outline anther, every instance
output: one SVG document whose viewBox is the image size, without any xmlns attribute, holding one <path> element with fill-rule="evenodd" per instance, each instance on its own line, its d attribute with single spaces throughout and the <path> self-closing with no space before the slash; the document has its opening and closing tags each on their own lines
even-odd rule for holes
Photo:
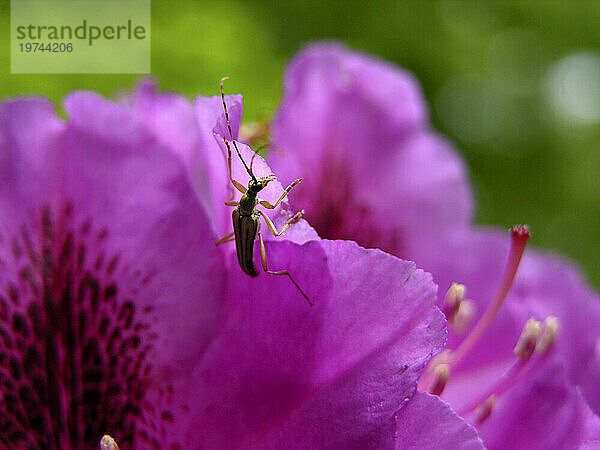
<svg viewBox="0 0 600 450">
<path fill-rule="evenodd" d="M 513 350 L 515 355 L 523 360 L 528 360 L 531 356 L 536 348 L 538 340 L 538 336 L 540 335 L 541 326 L 540 322 L 533 318 L 530 318 L 526 323 L 517 342 L 517 343 Z"/>
<path fill-rule="evenodd" d="M 530 317 L 526 323 L 514 349 L 514 353 L 518 358 L 505 373 L 476 400 L 459 410 L 458 414 L 464 417 L 474 410 L 475 418 L 480 422 L 488 418 L 495 399 L 503 395 L 523 380 L 529 377 L 539 369 L 544 359 L 539 357 L 536 361 L 529 361 L 534 352 L 544 355 L 552 347 L 559 329 L 559 321 L 555 316 L 550 316 L 542 323 Z"/>
<path fill-rule="evenodd" d="M 452 283 L 446 294 L 443 305 L 442 310 L 446 317 L 449 322 L 451 322 L 457 313 L 460 306 L 464 298 L 465 292 L 465 286 L 462 284 Z"/>
<path fill-rule="evenodd" d="M 448 365 L 443 363 L 435 366 L 433 371 L 434 377 L 429 389 L 429 392 L 434 395 L 441 395 L 450 377 L 450 369 Z"/>
<path fill-rule="evenodd" d="M 545 354 L 553 345 L 560 328 L 560 323 L 558 318 L 554 316 L 548 316 L 544 321 L 541 327 L 541 331 L 535 347 L 535 351 L 540 354 Z"/>
<path fill-rule="evenodd" d="M 478 425 L 482 423 L 489 418 L 495 405 L 496 401 L 496 395 L 492 394 L 475 410 L 474 415 Z"/>
<path fill-rule="evenodd" d="M 119 447 L 114 439 L 109 435 L 104 435 L 101 440 L 100 443 L 100 449 L 103 450 L 119 450 Z"/>
<path fill-rule="evenodd" d="M 475 303 L 471 300 L 467 299 L 461 302 L 457 312 L 454 317 L 451 323 L 452 327 L 456 333 L 460 334 L 464 333 L 471 323 L 472 320 L 475 315 L 476 309 Z"/>
</svg>

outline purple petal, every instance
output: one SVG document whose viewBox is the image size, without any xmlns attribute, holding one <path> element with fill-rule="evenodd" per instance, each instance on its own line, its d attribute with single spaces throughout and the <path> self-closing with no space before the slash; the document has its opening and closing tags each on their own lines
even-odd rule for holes
<svg viewBox="0 0 600 450">
<path fill-rule="evenodd" d="M 205 137 L 211 134 L 205 132 L 201 133 L 197 122 L 193 104 L 186 98 L 174 93 L 160 93 L 152 80 L 144 80 L 128 102 L 135 116 L 145 124 L 148 129 L 152 131 L 159 141 L 179 156 L 188 170 L 191 183 L 197 194 L 198 199 L 210 216 L 214 217 L 214 208 L 210 193 L 212 193 L 210 176 L 212 159 L 211 150 L 215 150 L 211 146 L 212 140 Z M 208 119 L 209 123 L 215 124 L 218 116 L 215 114 L 212 119 Z"/>
<path fill-rule="evenodd" d="M 284 100 L 272 127 L 274 146 L 281 151 L 270 153 L 270 162 L 284 183 L 302 175 L 306 181 L 296 189 L 293 204 L 306 210 L 308 219 L 322 236 L 357 239 L 363 245 L 380 247 L 399 255 L 411 258 L 418 254 L 423 241 L 431 241 L 465 226 L 471 218 L 471 197 L 463 165 L 448 144 L 427 130 L 425 109 L 418 86 L 410 75 L 391 65 L 333 44 L 320 44 L 306 48 L 291 62 L 286 75 Z"/>
<path fill-rule="evenodd" d="M 146 81 L 141 84 L 129 103 L 135 115 L 153 132 L 160 142 L 181 157 L 188 171 L 190 179 L 199 200 L 209 214 L 215 235 L 220 236 L 229 232 L 231 225 L 230 211 L 222 205 L 230 196 L 229 182 L 227 178 L 226 152 L 222 140 L 223 136 L 231 140 L 227 126 L 221 96 L 204 97 L 200 96 L 196 97 L 194 104 L 184 97 L 174 93 L 159 93 L 154 82 Z M 242 95 L 229 95 L 226 99 L 233 136 L 237 137 L 240 125 L 242 112 Z M 238 157 L 234 155 L 234 169 Z"/>
<path fill-rule="evenodd" d="M 151 80 L 145 80 L 139 84 L 130 101 L 130 106 L 135 116 L 141 120 L 156 136 L 160 142 L 176 153 L 185 161 L 186 165 L 192 164 L 193 160 L 198 157 L 198 147 L 202 138 L 197 127 L 193 106 L 190 100 L 178 94 L 169 92 L 163 93 L 158 92 L 156 84 Z"/>
<path fill-rule="evenodd" d="M 579 446 L 578 448 L 581 450 L 593 450 L 600 449 L 600 440 L 595 440 L 591 441 L 586 441 Z"/>
<path fill-rule="evenodd" d="M 49 186 L 56 187 L 60 178 L 56 172 L 57 167 L 56 154 L 59 138 L 64 128 L 64 124 L 58 117 L 51 102 L 45 99 L 32 97 L 15 100 L 7 100 L 0 105 L 0 177 L 2 181 L 0 185 L 0 205 L 3 209 L 6 220 L 0 221 L 2 227 L 10 226 L 11 222 L 8 218 L 14 218 L 16 222 L 33 209 L 39 208 L 39 198 L 47 192 Z"/>
<path fill-rule="evenodd" d="M 197 96 L 194 103 L 194 109 L 201 142 L 198 150 L 199 154 L 196 165 L 191 167 L 192 177 L 206 177 L 209 181 L 209 195 L 211 206 L 211 216 L 214 222 L 214 227 L 218 237 L 229 232 L 231 225 L 231 213 L 223 204 L 230 196 L 231 191 L 227 175 L 226 154 L 222 140 L 223 136 L 230 140 L 226 124 L 222 101 L 220 96 L 205 97 Z M 242 95 L 232 95 L 226 97 L 230 122 L 234 138 L 237 138 L 242 114 Z M 207 195 L 206 191 L 201 191 L 200 195 Z"/>
<path fill-rule="evenodd" d="M 97 445 L 100 434 L 113 429 L 120 443 L 143 447 L 142 438 L 176 444 L 185 433 L 189 424 L 183 415 L 183 405 L 172 402 L 215 333 L 225 286 L 225 270 L 221 254 L 215 249 L 208 219 L 196 200 L 180 158 L 158 142 L 157 138 L 128 112 L 93 94 L 77 93 L 67 99 L 68 124 L 59 120 L 48 101 L 24 98 L 0 105 L 0 169 L 5 182 L 0 189 L 0 209 L 3 219 L 0 226 L 0 326 L 2 359 L 10 362 L 10 371 L 4 373 L 0 392 L 3 435 L 13 447 L 61 447 L 85 448 Z"/>
<path fill-rule="evenodd" d="M 513 286 L 502 309 L 485 335 L 461 366 L 461 371 L 486 367 L 488 371 L 495 365 L 500 370 L 513 359 L 512 348 L 516 343 L 522 327 L 530 316 L 542 321 L 552 314 L 560 319 L 560 331 L 556 344 L 559 356 L 564 362 L 569 380 L 581 388 L 583 396 L 594 412 L 600 411 L 600 388 L 595 380 L 600 379 L 600 354 L 598 350 L 600 337 L 600 299 L 583 281 L 576 271 L 561 258 L 527 249 Z M 437 258 L 427 258 L 423 265 L 434 273 L 442 296 L 452 281 L 463 283 L 467 286 L 467 297 L 476 302 L 478 312 L 472 323 L 480 317 L 498 285 L 508 250 L 508 236 L 498 231 L 472 232 L 464 238 L 461 243 L 445 249 Z M 463 338 L 450 331 L 448 347 L 454 349 Z M 443 255 L 461 255 L 453 260 Z M 491 371 L 484 375 L 490 379 Z M 472 394 L 474 389 L 466 388 Z M 466 398 L 462 393 L 456 396 Z M 451 387 L 448 395 L 453 395 Z"/>
<path fill-rule="evenodd" d="M 586 418 L 586 423 L 585 428 L 583 434 L 583 444 L 578 448 L 582 449 L 587 448 L 587 449 L 600 448 L 600 417 L 594 414 L 586 405 L 586 410 L 585 414 Z"/>
<path fill-rule="evenodd" d="M 396 449 L 429 449 L 448 450 L 460 449 L 464 450 L 471 449 L 484 449 L 483 444 L 475 429 L 453 411 L 448 404 L 436 397 L 422 392 L 417 392 L 402 408 L 396 417 Z"/>
<path fill-rule="evenodd" d="M 403 143 L 395 154 L 386 162 L 387 168 L 374 176 L 373 188 L 358 191 L 357 198 L 360 204 L 368 205 L 373 211 L 370 226 L 378 235 L 365 236 L 371 246 L 380 246 L 408 259 L 416 260 L 427 246 L 446 241 L 459 230 L 461 232 L 471 216 L 471 195 L 464 165 L 448 142 L 433 133 L 424 132 L 414 134 Z M 400 211 L 393 220 L 382 220 L 382 217 L 390 217 L 390 211 Z"/>
<path fill-rule="evenodd" d="M 206 97 L 197 97 L 194 105 L 185 97 L 172 93 L 159 93 L 154 82 L 146 81 L 141 83 L 138 89 L 129 102 L 134 113 L 155 135 L 161 143 L 169 148 L 181 158 L 187 168 L 190 179 L 198 199 L 209 214 L 215 234 L 220 236 L 231 220 L 223 207 L 223 201 L 228 198 L 227 181 L 224 171 L 224 156 L 220 148 L 221 135 L 229 137 L 224 116 L 223 106 L 220 96 Z M 233 134 L 237 136 L 241 118 L 242 108 L 241 95 L 226 96 Z M 216 135 L 215 130 L 223 134 Z"/>
<path fill-rule="evenodd" d="M 417 378 L 430 356 L 440 350 L 445 338 L 444 323 L 438 310 L 433 305 L 435 288 L 428 275 L 416 269 L 413 263 L 402 261 L 378 251 L 363 249 L 350 242 L 311 241 L 301 246 L 287 242 L 268 242 L 266 246 L 269 267 L 275 270 L 288 269 L 316 306 L 311 309 L 287 278 L 262 274 L 255 280 L 236 270 L 231 271 L 226 317 L 219 338 L 210 349 L 196 377 L 204 385 L 197 401 L 204 405 L 207 412 L 196 420 L 205 429 L 210 448 L 225 445 L 243 447 L 353 448 L 393 436 L 393 415 L 413 392 Z"/>
<path fill-rule="evenodd" d="M 198 198 L 210 216 L 214 232 L 220 237 L 231 230 L 231 210 L 223 205 L 224 201 L 230 197 L 230 193 L 223 137 L 230 139 L 220 96 L 206 97 L 198 96 L 194 106 L 185 97 L 172 93 L 158 93 L 155 84 L 150 81 L 142 82 L 129 105 L 134 113 L 155 135 L 160 143 L 168 147 L 180 157 L 188 170 L 190 179 Z M 242 112 L 242 99 L 240 95 L 226 96 L 233 136 L 237 138 Z M 303 219 L 285 234 L 286 239 L 301 243 L 318 237 L 315 232 Z M 271 182 L 267 188 L 261 192 L 261 197 L 275 204 L 284 189 L 279 182 Z M 241 180 L 243 185 L 247 185 L 248 176 L 232 146 L 233 155 L 232 164 L 234 179 Z M 273 173 L 261 157 L 256 156 L 253 166 L 256 176 L 265 176 Z M 289 216 L 278 209 L 268 214 L 280 230 Z M 237 143 L 248 164 L 254 154 L 246 145 Z"/>
<path fill-rule="evenodd" d="M 91 93 L 78 93 L 68 97 L 65 102 L 69 123 L 63 141 L 64 179 L 62 195 L 64 203 L 70 204 L 81 221 L 91 219 L 96 230 L 106 228 L 110 236 L 105 252 L 117 255 L 123 263 L 133 264 L 150 280 L 145 290 L 148 295 L 136 297 L 137 307 L 142 309 L 147 305 L 153 308 L 150 319 L 161 338 L 152 357 L 158 365 L 165 364 L 169 371 L 186 371 L 186 365 L 198 358 L 214 332 L 220 306 L 224 277 L 221 258 L 214 244 L 206 213 L 200 208 L 190 187 L 181 160 L 164 147 L 123 109 Z"/>
<path fill-rule="evenodd" d="M 586 407 L 575 389 L 567 380 L 560 364 L 555 364 L 548 367 L 540 376 L 528 383 L 519 384 L 505 397 L 499 399 L 489 419 L 477 428 L 488 449 L 524 449 L 539 448 L 574 449 L 584 436 L 584 428 L 588 419 Z"/>
<path fill-rule="evenodd" d="M 39 218 L 43 207 L 56 204 L 58 200 L 53 191 L 61 185 L 60 162 L 57 156 L 60 146 L 60 141 L 65 125 L 58 117 L 51 102 L 47 99 L 31 97 L 4 101 L 0 105 L 0 195 L 0 268 L 0 319 L 8 320 L 8 297 L 15 303 L 20 303 L 16 281 L 31 270 L 23 271 L 24 267 L 13 263 L 23 256 L 31 254 L 32 240 L 27 226 Z"/>
<path fill-rule="evenodd" d="M 182 158 L 189 172 L 190 178 L 200 201 L 209 213 L 215 232 L 219 237 L 231 231 L 231 209 L 223 205 L 224 201 L 229 198 L 232 188 L 228 179 L 226 159 L 226 148 L 222 141 L 223 137 L 231 140 L 220 96 L 207 97 L 197 96 L 194 108 L 186 98 L 173 93 L 159 94 L 151 81 L 142 82 L 131 103 L 134 112 L 155 134 L 162 143 L 170 148 Z M 242 112 L 242 99 L 240 95 L 233 95 L 225 97 L 233 136 L 237 138 Z M 318 238 L 317 234 L 303 219 L 286 231 L 285 239 L 299 243 Z M 254 156 L 253 169 L 257 177 L 273 174 L 262 157 L 258 156 L 246 145 L 238 143 L 239 148 L 248 165 Z M 232 145 L 232 177 L 240 182 L 246 187 L 249 178 Z M 260 193 L 262 198 L 274 204 L 283 192 L 283 187 L 276 181 L 271 183 Z M 265 211 L 275 224 L 277 229 L 281 229 L 290 216 L 289 209 L 284 201 L 285 210 Z M 267 232 L 264 239 L 271 239 L 271 235 Z M 242 195 L 236 190 L 236 198 Z"/>
<path fill-rule="evenodd" d="M 469 327 L 462 333 L 456 333 L 450 326 L 447 348 L 452 349 L 457 348 L 459 344 L 482 315 L 495 294 L 501 279 L 509 250 L 509 234 L 483 229 L 461 234 L 426 253 L 421 252 L 421 264 L 434 275 L 434 281 L 439 285 L 438 300 L 440 307 L 447 291 L 453 282 L 462 283 L 466 286 L 466 297 L 475 303 L 476 312 Z M 525 322 L 529 317 L 516 314 L 513 299 L 514 288 L 491 325 L 468 355 L 453 372 L 453 380 L 458 381 L 464 372 L 465 389 L 455 396 L 460 402 L 467 401 L 470 395 L 476 395 L 479 388 L 484 390 L 487 384 L 484 379 L 493 380 L 496 374 L 501 374 L 514 360 L 513 350 Z M 480 382 L 474 383 L 470 380 L 474 377 L 480 377 Z M 451 394 L 452 386 L 444 395 Z M 457 409 L 457 404 L 450 402 Z"/>
<path fill-rule="evenodd" d="M 568 378 L 581 389 L 583 397 L 596 414 L 600 413 L 600 341 L 600 298 L 582 279 L 572 265 L 557 257 L 530 251 L 526 256 L 516 282 L 514 294 L 521 307 L 535 317 L 543 318 L 549 315 L 557 316 L 560 321 L 560 332 L 556 344 L 561 356 L 565 362 Z"/>
<path fill-rule="evenodd" d="M 204 97 L 198 96 L 196 100 L 195 108 L 198 125 L 203 141 L 199 148 L 201 153 L 200 162 L 192 171 L 192 173 L 202 172 L 210 181 L 211 214 L 216 231 L 220 238 L 231 231 L 231 209 L 224 206 L 224 202 L 230 199 L 233 191 L 234 199 L 240 199 L 241 193 L 232 186 L 228 178 L 227 159 L 227 151 L 223 139 L 231 140 L 220 96 Z M 247 165 L 251 167 L 256 177 L 263 177 L 273 174 L 266 162 L 246 145 L 237 141 L 237 146 Z M 317 233 L 302 219 L 286 232 L 285 239 L 300 243 L 317 238 Z M 241 96 L 226 96 L 230 121 L 234 138 L 237 138 L 241 119 L 242 107 Z M 230 148 L 232 153 L 232 178 L 246 187 L 250 178 L 238 156 L 231 141 Z M 274 210 L 267 210 L 266 213 L 280 230 L 292 214 L 285 200 L 281 206 Z M 260 194 L 260 198 L 274 204 L 283 192 L 281 182 L 273 181 Z M 265 239 L 271 239 L 270 234 L 266 232 Z"/>
<path fill-rule="evenodd" d="M 484 424 L 485 429 L 500 429 L 512 439 L 508 442 L 501 440 L 501 431 L 490 441 L 487 433 L 480 433 L 487 446 L 502 448 L 512 447 L 523 441 L 523 448 L 548 434 L 559 433 L 557 424 L 581 409 L 574 391 L 577 386 L 588 405 L 595 411 L 600 394 L 595 380 L 599 380 L 597 343 L 600 336 L 600 302 L 570 265 L 553 256 L 527 249 L 513 285 L 502 308 L 490 327 L 466 358 L 454 370 L 442 396 L 459 412 L 496 383 L 515 359 L 512 350 L 527 319 L 533 317 L 542 321 L 551 314 L 559 318 L 560 329 L 549 364 L 563 364 L 567 371 L 560 374 L 563 384 L 549 385 L 546 380 L 555 376 L 533 372 L 501 398 L 503 407 L 495 408 L 489 421 L 492 425 Z M 433 252 L 425 258 L 424 265 L 433 272 L 440 287 L 440 303 L 446 290 L 453 281 L 464 283 L 467 289 L 466 297 L 475 301 L 477 313 L 473 320 L 473 325 L 483 313 L 499 284 L 509 247 L 508 234 L 490 230 L 474 231 L 448 244 L 437 255 Z M 532 418 L 532 435 L 519 434 L 516 430 L 526 430 L 511 418 L 531 400 L 536 389 L 555 401 L 552 407 L 548 406 L 544 417 Z M 566 447 L 577 441 L 582 425 L 578 419 L 563 431 Z M 448 349 L 455 349 L 464 337 L 449 329 Z M 544 400 L 540 400 L 539 409 L 544 407 Z"/>
</svg>

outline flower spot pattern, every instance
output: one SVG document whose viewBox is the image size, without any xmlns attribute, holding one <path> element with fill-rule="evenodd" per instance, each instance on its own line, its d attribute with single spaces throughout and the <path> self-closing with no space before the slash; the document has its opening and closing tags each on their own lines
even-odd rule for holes
<svg viewBox="0 0 600 450">
<path fill-rule="evenodd" d="M 96 448 L 103 434 L 110 431 L 124 448 L 136 445 L 158 448 L 165 431 L 161 423 L 173 421 L 169 408 L 170 386 L 159 393 L 160 409 L 145 397 L 150 381 L 152 365 L 147 356 L 157 337 L 145 317 L 151 308 L 136 309 L 133 296 L 147 285 L 152 276 L 128 268 L 119 258 L 119 254 L 108 254 L 105 243 L 110 239 L 108 228 L 95 229 L 91 218 L 76 226 L 72 206 L 68 206 L 54 216 L 49 206 L 43 207 L 39 219 L 23 225 L 17 235 L 0 237 L 0 267 L 6 258 L 16 270 L 7 274 L 0 287 L 0 444 L 30 448 Z M 120 289 L 118 280 L 124 280 L 134 289 Z"/>
</svg>

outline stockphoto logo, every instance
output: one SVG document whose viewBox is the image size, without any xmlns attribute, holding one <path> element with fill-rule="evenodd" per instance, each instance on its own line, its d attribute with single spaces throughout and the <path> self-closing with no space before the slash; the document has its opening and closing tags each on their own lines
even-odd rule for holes
<svg viewBox="0 0 600 450">
<path fill-rule="evenodd" d="M 41 25 L 37 24 L 19 25 L 16 28 L 16 36 L 18 40 L 39 41 L 68 41 L 75 40 L 86 41 L 89 46 L 93 45 L 94 41 L 103 40 L 130 40 L 134 39 L 141 40 L 147 39 L 148 34 L 145 26 L 137 25 L 129 18 L 124 24 L 99 26 L 90 24 L 85 18 L 80 25 L 75 27 L 68 25 Z"/>
<path fill-rule="evenodd" d="M 121 0 L 115 1 L 95 0 L 11 0 L 11 38 L 10 42 L 11 54 L 11 73 L 128 73 L 145 74 L 150 73 L 151 33 L 150 0 Z"/>
</svg>

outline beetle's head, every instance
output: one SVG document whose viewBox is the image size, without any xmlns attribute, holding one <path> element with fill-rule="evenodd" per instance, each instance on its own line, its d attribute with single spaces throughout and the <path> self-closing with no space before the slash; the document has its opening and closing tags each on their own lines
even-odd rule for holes
<svg viewBox="0 0 600 450">
<path fill-rule="evenodd" d="M 274 175 L 268 175 L 267 177 L 250 179 L 250 180 L 248 184 L 248 190 L 254 192 L 252 193 L 257 193 L 259 192 L 267 186 L 269 182 L 276 180 L 276 176 Z"/>
<path fill-rule="evenodd" d="M 251 179 L 248 184 L 248 190 L 253 193 L 255 194 L 261 191 L 264 187 L 260 180 L 256 179 Z"/>
</svg>

